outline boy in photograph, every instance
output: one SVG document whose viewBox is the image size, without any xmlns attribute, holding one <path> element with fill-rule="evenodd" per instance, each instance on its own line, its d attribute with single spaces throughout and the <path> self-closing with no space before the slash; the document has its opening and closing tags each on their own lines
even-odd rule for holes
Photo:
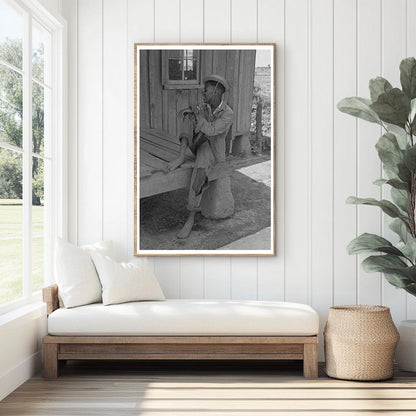
<svg viewBox="0 0 416 416">
<path fill-rule="evenodd" d="M 181 117 L 189 117 L 193 124 L 193 137 L 185 133 L 181 134 L 179 138 L 181 144 L 179 157 L 168 164 L 168 169 L 173 170 L 177 168 L 184 162 L 188 147 L 195 156 L 194 168 L 192 173 L 187 206 L 190 213 L 186 222 L 178 234 L 178 238 L 186 238 L 190 233 L 194 224 L 196 213 L 200 211 L 206 217 L 216 219 L 230 217 L 234 211 L 234 200 L 231 192 L 230 179 L 228 175 L 224 174 L 226 155 L 226 138 L 229 130 L 234 121 L 234 112 L 225 101 L 225 93 L 229 91 L 229 84 L 224 78 L 215 74 L 204 77 L 203 107 L 194 106 L 181 112 Z"/>
</svg>

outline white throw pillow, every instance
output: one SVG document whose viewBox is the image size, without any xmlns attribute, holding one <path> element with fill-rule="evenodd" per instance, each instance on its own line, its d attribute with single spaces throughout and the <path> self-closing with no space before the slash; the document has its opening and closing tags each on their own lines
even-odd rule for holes
<svg viewBox="0 0 416 416">
<path fill-rule="evenodd" d="M 137 301 L 152 300 L 165 300 L 165 297 L 161 289 L 156 277 L 147 262 L 143 262 L 139 265 L 128 263 L 119 263 L 113 260 L 109 256 L 105 256 L 95 251 L 91 255 L 97 270 L 102 287 L 102 294 L 103 304 L 106 305 Z"/>
<path fill-rule="evenodd" d="M 56 245 L 55 254 L 55 276 L 59 294 L 62 299 L 64 306 L 68 308 L 99 302 L 101 302 L 101 294 L 102 288 L 93 262 L 90 253 L 95 252 L 101 252 L 107 255 L 112 255 L 112 242 L 100 242 L 93 245 L 85 246 L 80 248 L 58 238 Z"/>
<path fill-rule="evenodd" d="M 111 240 L 107 241 L 100 241 L 96 243 L 82 246 L 80 248 L 86 251 L 91 254 L 93 252 L 98 252 L 104 255 L 104 256 L 108 256 L 112 259 L 115 259 L 113 244 L 114 243 Z"/>
</svg>

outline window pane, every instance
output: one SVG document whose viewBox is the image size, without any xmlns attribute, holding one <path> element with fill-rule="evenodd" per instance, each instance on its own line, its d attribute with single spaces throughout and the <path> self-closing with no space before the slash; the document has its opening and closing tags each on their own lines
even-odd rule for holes
<svg viewBox="0 0 416 416">
<path fill-rule="evenodd" d="M 32 86 L 32 152 L 39 154 L 44 155 L 45 123 L 45 91 L 44 87 L 33 81 Z"/>
<path fill-rule="evenodd" d="M 22 56 L 22 51 L 24 28 L 24 18 L 22 13 L 13 7 L 11 2 L 3 0 L 0 0 L 0 14 L 1 18 L 0 31 L 0 59 L 2 59 L 8 63 L 22 70 L 22 65 L 23 61 Z"/>
<path fill-rule="evenodd" d="M 22 195 L 22 155 L 0 147 L 0 304 L 16 299 L 22 296 L 23 292 L 22 284 L 23 276 L 23 218 Z"/>
<path fill-rule="evenodd" d="M 190 59 L 195 59 L 197 58 L 198 50 L 186 50 L 184 51 L 185 53 L 185 58 Z"/>
<path fill-rule="evenodd" d="M 197 60 L 194 60 L 188 59 L 185 62 L 184 80 L 196 80 L 197 78 Z"/>
<path fill-rule="evenodd" d="M 0 142 L 4 141 L 22 148 L 23 132 L 22 122 L 23 114 L 23 103 L 22 80 L 22 76 L 18 73 L 4 66 L 0 65 Z"/>
<path fill-rule="evenodd" d="M 183 61 L 182 60 L 174 59 L 169 59 L 169 80 L 182 80 L 182 65 Z"/>
<path fill-rule="evenodd" d="M 41 158 L 33 157 L 32 174 L 32 291 L 34 292 L 39 290 L 43 287 L 44 277 L 44 162 Z"/>
<path fill-rule="evenodd" d="M 50 33 L 40 26 L 37 22 L 33 20 L 32 31 L 32 74 L 34 78 L 45 83 L 49 85 L 50 83 L 50 58 L 51 38 Z"/>
</svg>

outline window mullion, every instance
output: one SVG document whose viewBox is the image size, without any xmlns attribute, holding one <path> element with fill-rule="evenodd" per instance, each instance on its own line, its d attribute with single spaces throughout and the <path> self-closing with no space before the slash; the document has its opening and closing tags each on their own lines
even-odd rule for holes
<svg viewBox="0 0 416 416">
<path fill-rule="evenodd" d="M 185 79 L 184 73 L 185 69 L 186 55 L 186 50 L 183 51 L 182 60 L 182 81 L 186 80 Z"/>
<path fill-rule="evenodd" d="M 32 76 L 32 18 L 30 13 L 25 13 L 25 24 L 23 48 L 23 66 L 24 70 L 23 87 L 23 294 L 25 298 L 30 297 L 32 292 L 32 196 Z"/>
</svg>

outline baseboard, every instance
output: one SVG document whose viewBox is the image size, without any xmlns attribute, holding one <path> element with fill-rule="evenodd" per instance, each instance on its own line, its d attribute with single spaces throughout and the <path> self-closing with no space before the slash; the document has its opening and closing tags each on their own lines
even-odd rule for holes
<svg viewBox="0 0 416 416">
<path fill-rule="evenodd" d="M 11 393 L 18 387 L 34 375 L 38 371 L 40 370 L 42 362 L 42 355 L 40 350 L 30 356 L 26 359 L 11 369 L 0 374 L 0 401 L 2 400 Z"/>
</svg>

